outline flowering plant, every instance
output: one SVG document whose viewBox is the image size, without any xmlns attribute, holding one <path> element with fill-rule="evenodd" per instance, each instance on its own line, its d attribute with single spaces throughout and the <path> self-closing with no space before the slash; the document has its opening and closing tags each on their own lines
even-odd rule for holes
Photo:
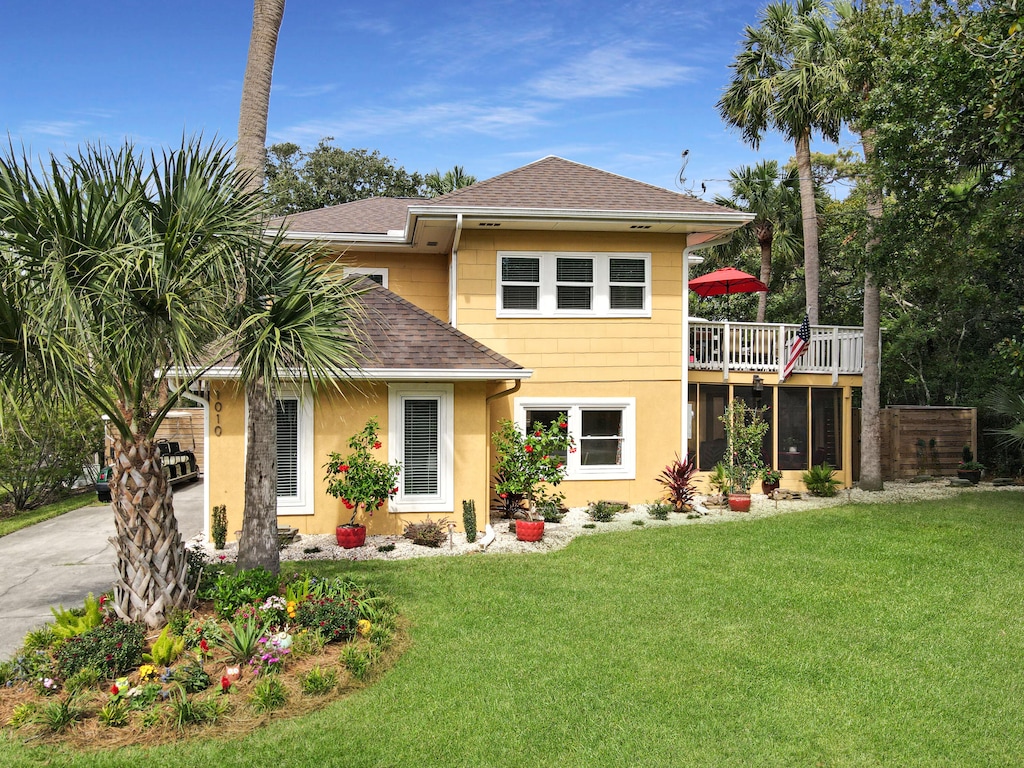
<svg viewBox="0 0 1024 768">
<path fill-rule="evenodd" d="M 504 499 L 513 494 L 520 494 L 528 502 L 527 515 L 532 521 L 539 484 L 546 482 L 556 487 L 566 475 L 565 462 L 568 452 L 575 451 L 574 442 L 568 431 L 567 416 L 563 414 L 546 426 L 537 421 L 525 434 L 510 420 L 499 421 L 499 430 L 491 435 L 499 457 L 494 471 L 499 479 L 495 489 L 500 499 Z"/>
<path fill-rule="evenodd" d="M 337 453 L 331 453 L 326 466 L 327 493 L 340 499 L 345 508 L 353 512 L 347 526 L 355 525 L 356 517 L 361 507 L 370 515 L 398 491 L 397 482 L 401 469 L 400 463 L 389 464 L 374 457 L 370 451 L 382 448 L 378 436 L 379 424 L 375 418 L 369 420 L 361 431 L 353 435 L 347 442 L 351 453 L 344 457 Z"/>
<path fill-rule="evenodd" d="M 750 408 L 743 400 L 735 399 L 725 409 L 724 414 L 718 418 L 725 426 L 725 431 L 728 443 L 729 475 L 732 493 L 748 493 L 753 482 L 762 472 L 764 465 L 761 453 L 763 439 L 770 426 L 764 418 L 765 408 Z"/>
</svg>

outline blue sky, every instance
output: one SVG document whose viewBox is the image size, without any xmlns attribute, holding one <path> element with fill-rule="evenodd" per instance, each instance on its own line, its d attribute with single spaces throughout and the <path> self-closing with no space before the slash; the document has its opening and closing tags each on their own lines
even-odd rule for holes
<svg viewBox="0 0 1024 768">
<path fill-rule="evenodd" d="M 681 151 L 688 149 L 687 186 L 698 194 L 725 192 L 729 170 L 767 157 L 787 161 L 793 149 L 782 137 L 769 134 L 756 154 L 720 121 L 714 106 L 726 82 L 746 24 L 754 23 L 765 0 L 632 0 L 624 3 L 607 0 L 478 0 L 474 2 L 383 0 L 374 3 L 288 0 L 279 41 L 268 125 L 268 143 L 291 141 L 310 149 L 322 136 L 333 136 L 338 147 L 377 149 L 410 171 L 445 170 L 458 163 L 480 180 L 551 154 L 677 190 Z M 242 0 L 178 0 L 174 2 L 6 2 L 0 35 L 6 69 L 0 92 L 2 127 L 18 149 L 23 145 L 34 155 L 72 151 L 83 142 L 121 143 L 127 136 L 140 147 L 171 145 L 196 132 L 234 142 L 253 5 Z M 818 140 L 811 148 L 834 151 Z"/>
</svg>

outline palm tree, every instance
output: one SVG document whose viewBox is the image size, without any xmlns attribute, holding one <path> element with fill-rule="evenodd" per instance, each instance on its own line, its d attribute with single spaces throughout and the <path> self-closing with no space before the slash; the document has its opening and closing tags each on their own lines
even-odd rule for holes
<svg viewBox="0 0 1024 768">
<path fill-rule="evenodd" d="M 143 158 L 128 144 L 116 151 L 88 146 L 75 157 L 59 160 L 51 155 L 47 168 L 37 173 L 27 157 L 16 158 L 12 147 L 0 157 L 0 372 L 5 395 L 43 407 L 52 399 L 89 402 L 108 417 L 115 434 L 111 495 L 116 527 L 114 545 L 117 558 L 113 608 L 120 617 L 156 627 L 187 598 L 186 560 L 173 509 L 173 500 L 153 436 L 178 396 L 202 374 L 204 356 L 212 343 L 229 332 L 224 311 L 238 293 L 235 254 L 252 239 L 252 222 L 262 202 L 256 194 L 246 193 L 230 159 L 221 148 L 203 148 L 198 141 L 183 142 L 181 149 Z M 194 374 L 172 381 L 167 375 L 171 364 L 191 366 Z M 171 397 L 160 399 L 165 386 Z"/>
<path fill-rule="evenodd" d="M 327 381 L 337 384 L 345 375 L 345 369 L 358 366 L 363 341 L 354 322 L 361 314 L 353 279 L 342 279 L 340 266 L 319 263 L 317 247 L 308 244 L 300 247 L 285 243 L 280 231 L 271 241 L 254 241 L 242 267 L 245 281 L 244 299 L 235 309 L 231 324 L 237 331 L 234 341 L 249 414 L 249 426 L 246 462 L 246 491 L 238 564 L 243 569 L 262 567 L 275 572 L 280 568 L 277 534 L 277 394 L 284 378 L 289 377 L 311 386 Z M 253 433 L 270 430 L 272 438 L 267 446 L 265 437 Z"/>
<path fill-rule="evenodd" d="M 781 132 L 794 142 L 799 177 L 804 247 L 806 302 L 811 324 L 818 324 L 819 259 L 818 254 L 818 232 L 810 150 L 811 133 L 817 130 L 828 140 L 837 141 L 844 114 L 841 96 L 846 89 L 841 52 L 822 0 L 796 0 L 795 6 L 786 1 L 769 4 L 761 13 L 759 27 L 746 27 L 743 48 L 730 67 L 735 74 L 717 104 L 720 115 L 730 125 L 739 128 L 745 141 L 757 150 L 765 130 L 770 128 Z"/>
<path fill-rule="evenodd" d="M 465 174 L 464 167 L 456 165 L 442 175 L 437 169 L 427 175 L 424 180 L 428 197 L 434 197 L 449 193 L 455 190 L 475 184 L 477 180 L 475 176 Z"/>
<path fill-rule="evenodd" d="M 726 247 L 741 251 L 756 243 L 760 251 L 761 262 L 759 279 L 766 285 L 770 283 L 774 248 L 785 257 L 794 257 L 800 250 L 799 196 L 797 174 L 795 168 L 780 177 L 778 162 L 774 160 L 760 161 L 755 167 L 745 166 L 730 172 L 731 198 L 716 196 L 715 203 L 755 214 L 755 218 L 749 225 L 738 232 Z M 767 295 L 762 291 L 759 295 L 756 320 L 759 324 L 765 320 Z"/>
</svg>

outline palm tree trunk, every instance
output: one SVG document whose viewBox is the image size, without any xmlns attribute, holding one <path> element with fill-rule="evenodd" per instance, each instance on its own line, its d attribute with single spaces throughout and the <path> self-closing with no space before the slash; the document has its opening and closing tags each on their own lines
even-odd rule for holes
<svg viewBox="0 0 1024 768">
<path fill-rule="evenodd" d="M 249 384 L 246 388 L 246 398 L 248 409 L 248 424 L 246 457 L 245 502 L 241 537 L 239 542 L 238 569 L 245 570 L 261 567 L 277 574 L 280 566 L 277 531 L 277 407 L 275 398 L 271 396 L 262 380 Z"/>
<path fill-rule="evenodd" d="M 117 556 L 113 609 L 120 618 L 130 621 L 143 621 L 150 629 L 164 625 L 169 612 L 187 602 L 187 561 L 173 509 L 173 494 L 162 469 L 159 450 L 150 438 L 136 435 L 131 441 L 116 440 L 111 487 L 112 508 L 115 514 L 116 537 L 111 539 Z"/>
<path fill-rule="evenodd" d="M 810 149 L 810 131 L 805 129 L 795 141 L 796 158 L 799 175 L 799 183 L 802 217 L 804 252 L 805 290 L 805 298 L 808 317 L 811 325 L 817 325 L 819 321 L 819 277 L 818 228 Z"/>
<path fill-rule="evenodd" d="M 883 213 L 882 201 L 880 192 L 869 178 L 867 186 L 866 204 L 870 234 L 865 246 L 864 333 L 864 372 L 862 386 L 861 474 L 859 485 L 864 490 L 882 490 L 880 403 L 880 293 L 872 263 L 873 253 L 880 241 L 874 231 Z M 870 164 L 874 151 L 871 130 L 864 130 L 862 134 L 862 144 L 866 161 Z"/>
<path fill-rule="evenodd" d="M 242 170 L 253 171 L 253 176 L 249 186 L 251 190 L 257 189 L 262 185 L 266 156 L 266 142 L 267 124 L 272 77 L 278 37 L 283 17 L 285 0 L 254 0 L 253 22 L 243 86 L 236 153 L 236 165 Z"/>
<path fill-rule="evenodd" d="M 769 240 L 760 242 L 761 261 L 759 280 L 767 286 L 770 280 L 772 263 L 772 243 L 770 239 Z M 767 292 L 759 292 L 756 321 L 761 324 L 765 321 L 767 297 Z"/>
</svg>

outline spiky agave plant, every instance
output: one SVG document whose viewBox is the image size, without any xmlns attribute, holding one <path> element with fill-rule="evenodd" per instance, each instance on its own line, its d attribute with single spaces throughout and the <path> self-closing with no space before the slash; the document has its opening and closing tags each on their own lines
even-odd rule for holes
<svg viewBox="0 0 1024 768">
<path fill-rule="evenodd" d="M 667 499 L 677 512 L 691 511 L 693 507 L 694 488 L 692 482 L 696 468 L 688 456 L 681 458 L 677 454 L 674 460 L 666 466 L 660 475 L 655 479 L 664 486 Z"/>
</svg>

